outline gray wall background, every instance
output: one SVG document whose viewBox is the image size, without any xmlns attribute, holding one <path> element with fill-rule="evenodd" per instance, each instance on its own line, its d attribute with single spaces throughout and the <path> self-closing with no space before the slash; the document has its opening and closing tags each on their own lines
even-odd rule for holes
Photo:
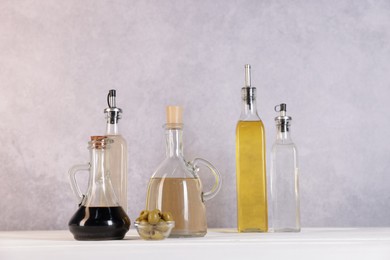
<svg viewBox="0 0 390 260">
<path fill-rule="evenodd" d="M 67 229 L 67 222 L 78 207 L 68 184 L 67 171 L 74 164 L 88 162 L 89 156 L 86 147 L 89 136 L 104 133 L 105 125 L 103 110 L 106 106 L 106 94 L 109 89 L 117 88 L 118 104 L 124 111 L 121 130 L 129 145 L 129 215 L 133 221 L 138 212 L 143 209 L 148 179 L 165 155 L 162 125 L 165 120 L 165 105 L 178 104 L 184 106 L 185 136 L 185 154 L 189 160 L 199 155 L 211 161 L 222 171 L 224 183 L 220 194 L 206 205 L 209 227 L 236 227 L 235 160 L 235 126 L 240 114 L 240 90 L 244 82 L 244 63 L 253 64 L 253 84 L 258 88 L 258 109 L 267 129 L 268 155 L 275 135 L 273 106 L 285 101 L 293 121 L 293 138 L 300 152 L 302 225 L 306 227 L 317 226 L 390 226 L 390 148 L 388 139 L 390 124 L 390 1 L 343 0 L 339 1 L 221 1 L 133 1 L 73 0 L 63 1 L 1 0 L 0 5 L 0 111 L 2 118 L 0 125 L 0 230 L 49 229 Z M 212 179 L 204 178 L 204 185 L 209 188 Z"/>
</svg>

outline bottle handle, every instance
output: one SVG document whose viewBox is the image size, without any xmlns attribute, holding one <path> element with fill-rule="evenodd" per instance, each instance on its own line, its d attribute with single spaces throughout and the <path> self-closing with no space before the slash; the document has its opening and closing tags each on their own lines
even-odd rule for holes
<svg viewBox="0 0 390 260">
<path fill-rule="evenodd" d="M 196 165 L 203 165 L 207 167 L 214 176 L 215 180 L 215 182 L 213 186 L 210 191 L 206 192 L 203 192 L 202 197 L 203 195 L 203 201 L 207 201 L 215 197 L 220 190 L 221 188 L 222 183 L 222 179 L 220 174 L 217 168 L 216 168 L 208 161 L 204 159 L 200 158 L 195 158 L 191 163 L 193 167 L 195 174 L 199 171 L 199 167 Z"/>
<path fill-rule="evenodd" d="M 91 166 L 89 162 L 88 164 L 84 164 L 76 165 L 71 168 L 70 167 L 69 174 L 71 188 L 73 192 L 77 198 L 80 202 L 79 206 L 83 204 L 86 197 L 86 195 L 82 193 L 77 182 L 76 177 L 76 173 L 80 171 L 90 171 Z"/>
</svg>

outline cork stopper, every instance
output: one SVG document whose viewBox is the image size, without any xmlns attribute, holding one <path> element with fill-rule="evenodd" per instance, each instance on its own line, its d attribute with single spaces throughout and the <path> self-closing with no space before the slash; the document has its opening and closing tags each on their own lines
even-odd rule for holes
<svg viewBox="0 0 390 260">
<path fill-rule="evenodd" d="M 182 128 L 182 115 L 183 111 L 182 107 L 178 106 L 167 106 L 166 110 L 167 120 L 167 126 L 170 127 L 178 128 Z"/>
<path fill-rule="evenodd" d="M 106 138 L 108 137 L 106 136 L 91 136 L 90 139 L 92 141 L 101 141 L 105 139 Z"/>
<path fill-rule="evenodd" d="M 113 140 L 108 138 L 106 137 L 108 136 L 92 136 L 90 137 L 91 141 L 89 142 L 90 148 L 101 149 L 103 149 L 108 148 L 111 143 L 113 143 Z"/>
</svg>

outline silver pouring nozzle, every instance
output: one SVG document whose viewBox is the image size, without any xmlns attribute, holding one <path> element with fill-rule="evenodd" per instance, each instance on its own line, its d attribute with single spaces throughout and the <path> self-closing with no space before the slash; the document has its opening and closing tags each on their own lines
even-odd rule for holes
<svg viewBox="0 0 390 260">
<path fill-rule="evenodd" d="M 246 64 L 245 67 L 245 87 L 251 87 L 251 66 L 248 64 Z"/>
<path fill-rule="evenodd" d="M 116 90 L 114 89 L 110 90 L 109 91 L 109 92 L 107 96 L 107 101 L 109 108 L 115 108 L 116 106 Z"/>
</svg>

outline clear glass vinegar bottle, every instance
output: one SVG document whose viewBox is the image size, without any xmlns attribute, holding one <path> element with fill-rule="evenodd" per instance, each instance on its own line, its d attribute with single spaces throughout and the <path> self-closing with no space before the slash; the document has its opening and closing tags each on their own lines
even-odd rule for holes
<svg viewBox="0 0 390 260">
<path fill-rule="evenodd" d="M 245 65 L 245 85 L 242 89 L 242 108 L 241 115 L 236 128 L 236 173 L 237 195 L 237 224 L 239 232 L 268 232 L 268 227 L 267 195 L 266 182 L 266 162 L 265 139 L 265 133 L 263 123 L 258 115 L 256 107 L 256 88 L 251 86 L 250 65 Z"/>
<path fill-rule="evenodd" d="M 69 228 L 75 239 L 80 240 L 104 240 L 123 239 L 130 226 L 130 219 L 120 205 L 116 196 L 111 182 L 110 173 L 109 150 L 113 141 L 105 136 L 92 136 L 89 143 L 90 157 L 90 161 L 88 164 L 76 165 L 69 170 L 69 174 L 71 187 L 77 199 L 80 203 L 78 209 L 69 221 Z M 85 194 L 82 193 L 76 179 L 76 174 L 81 171 L 89 171 L 89 181 L 87 191 Z"/>
<path fill-rule="evenodd" d="M 116 90 L 113 89 L 108 92 L 107 99 L 108 107 L 104 111 L 106 114 L 107 123 L 106 126 L 106 136 L 113 140 L 110 151 L 109 151 L 111 160 L 110 163 L 111 175 L 111 179 L 114 190 L 118 198 L 119 202 L 123 209 L 127 212 L 128 208 L 127 195 L 127 143 L 123 136 L 119 133 L 118 124 L 119 119 L 121 119 L 122 109 L 116 107 Z"/>
<path fill-rule="evenodd" d="M 275 118 L 277 129 L 276 140 L 272 147 L 271 160 L 271 172 L 270 176 L 272 209 L 273 231 L 276 232 L 300 232 L 300 216 L 299 193 L 299 176 L 297 154 L 297 149 L 291 138 L 290 131 L 290 123 L 292 118 L 286 115 L 286 104 L 281 104 L 275 107 L 275 111 L 280 112 L 279 116 Z"/>
</svg>

